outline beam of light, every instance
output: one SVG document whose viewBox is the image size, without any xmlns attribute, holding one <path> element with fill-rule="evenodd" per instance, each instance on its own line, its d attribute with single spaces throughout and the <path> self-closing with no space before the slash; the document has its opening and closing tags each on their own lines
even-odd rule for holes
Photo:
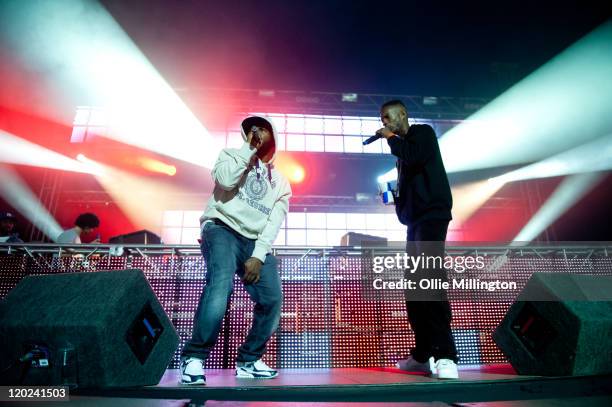
<svg viewBox="0 0 612 407">
<path fill-rule="evenodd" d="M 379 183 L 390 182 L 398 179 L 398 173 L 396 168 L 393 168 L 393 169 L 384 174 L 381 175 L 377 177 L 377 182 Z"/>
<path fill-rule="evenodd" d="M 0 163 L 4 163 L 33 166 L 54 169 L 85 173 L 90 173 L 91 170 L 79 162 L 75 160 L 51 150 L 1 130 L 0 131 L 0 144 L 2 147 L 0 150 Z"/>
<path fill-rule="evenodd" d="M 184 207 L 187 191 L 156 181 L 137 176 L 90 159 L 80 153 L 79 160 L 92 169 L 95 173 L 96 178 L 117 204 L 126 214 L 133 224 L 157 233 L 161 232 L 160 228 L 163 212 L 173 207 Z"/>
<path fill-rule="evenodd" d="M 19 175 L 12 167 L 0 163 L 0 193 L 5 201 L 22 214 L 26 218 L 37 228 L 43 232 L 47 237 L 53 241 L 64 231 L 54 218 L 41 203 L 28 186 Z"/>
<path fill-rule="evenodd" d="M 538 211 L 534 215 L 513 240 L 516 242 L 529 242 L 533 240 L 564 213 L 597 185 L 603 178 L 605 174 L 599 173 L 574 174 L 565 178 Z"/>
<path fill-rule="evenodd" d="M 487 180 L 481 180 L 454 187 L 452 191 L 454 205 L 452 210 L 453 218 L 458 225 L 466 222 L 470 217 L 474 213 L 488 200 L 498 191 L 502 188 L 503 183 L 492 183 Z"/>
<path fill-rule="evenodd" d="M 149 62 L 103 6 L 92 0 L 76 0 L 69 2 L 33 1 L 7 1 L 1 6 L 4 17 L 0 29 L 25 66 L 36 67 L 41 78 L 49 82 L 57 94 L 53 101 L 64 106 L 72 105 L 71 112 L 78 105 L 102 106 L 107 115 L 109 128 L 105 136 L 119 141 L 163 154 L 211 169 L 220 148 L 204 127 Z M 58 117 L 65 120 L 65 112 L 57 112 Z"/>
<path fill-rule="evenodd" d="M 599 138 L 541 161 L 490 179 L 489 181 L 494 184 L 511 182 L 521 180 L 559 176 L 564 175 L 612 170 L 612 134 Z"/>
<path fill-rule="evenodd" d="M 447 132 L 440 140 L 440 146 L 447 172 L 464 171 L 537 161 L 595 138 L 612 132 L 612 116 L 609 111 L 612 104 L 612 54 L 610 46 L 612 42 L 612 22 L 607 22 L 590 33 L 511 88 L 465 121 Z"/>
<path fill-rule="evenodd" d="M 177 171 L 175 166 L 147 157 L 139 157 L 138 161 L 143 168 L 149 171 L 168 175 L 169 176 L 174 176 Z"/>
<path fill-rule="evenodd" d="M 465 220 L 490 197 L 508 182 L 565 175 L 590 173 L 612 169 L 612 134 L 591 141 L 538 162 L 487 180 L 478 182 L 476 188 L 466 187 L 453 188 L 453 194 L 456 205 L 453 213 L 457 218 Z M 580 185 L 587 187 L 591 178 L 587 177 L 583 178 L 567 178 L 567 185 L 560 189 L 560 203 L 551 202 L 540 215 L 534 217 L 525 232 L 525 240 L 531 240 L 544 230 L 539 227 L 545 228 L 563 213 L 567 208 L 563 202 L 570 206 L 588 191 L 582 193 Z M 550 213 L 554 214 L 548 225 L 541 219 L 549 219 Z M 571 191 L 576 191 L 572 196 Z"/>
</svg>

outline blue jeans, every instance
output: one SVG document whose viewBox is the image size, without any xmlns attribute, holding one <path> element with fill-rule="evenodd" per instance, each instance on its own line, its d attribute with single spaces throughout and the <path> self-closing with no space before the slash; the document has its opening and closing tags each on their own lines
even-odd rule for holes
<svg viewBox="0 0 612 407">
<path fill-rule="evenodd" d="M 244 274 L 244 264 L 251 255 L 256 241 L 244 237 L 225 225 L 208 222 L 203 226 L 201 248 L 207 267 L 205 285 L 195 314 L 193 335 L 182 350 L 182 357 L 195 357 L 206 360 L 217 340 L 229 299 L 233 291 L 234 277 L 236 272 L 241 278 Z M 277 268 L 277 260 L 273 255 L 268 254 L 261 268 L 259 281 L 254 284 L 245 284 L 245 289 L 255 304 L 253 323 L 244 343 L 239 349 L 237 360 L 241 362 L 257 361 L 265 352 L 267 342 L 277 329 L 280 319 L 282 300 L 281 282 Z"/>
</svg>

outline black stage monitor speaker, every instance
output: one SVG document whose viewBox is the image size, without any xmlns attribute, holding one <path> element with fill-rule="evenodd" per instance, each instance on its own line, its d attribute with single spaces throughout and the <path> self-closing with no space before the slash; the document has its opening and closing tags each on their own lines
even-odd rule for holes
<svg viewBox="0 0 612 407">
<path fill-rule="evenodd" d="M 353 232 L 349 232 L 341 237 L 340 246 L 361 246 L 366 245 L 369 247 L 373 246 L 384 247 L 387 243 L 387 239 L 383 237 L 375 236 Z"/>
<path fill-rule="evenodd" d="M 7 296 L 0 306 L 0 374 L 2 384 L 43 385 L 65 385 L 83 387 L 119 387 L 153 385 L 158 384 L 178 346 L 179 337 L 141 270 L 122 270 L 33 276 L 25 277 Z"/>
<path fill-rule="evenodd" d="M 612 353 L 610 349 L 612 336 L 612 276 L 559 273 L 534 273 L 521 293 L 493 334 L 494 340 L 519 374 L 551 376 L 592 375 L 612 373 Z"/>
<path fill-rule="evenodd" d="M 141 230 L 127 234 L 115 236 L 109 239 L 109 244 L 161 244 L 161 238 L 157 235 L 147 230 Z"/>
</svg>

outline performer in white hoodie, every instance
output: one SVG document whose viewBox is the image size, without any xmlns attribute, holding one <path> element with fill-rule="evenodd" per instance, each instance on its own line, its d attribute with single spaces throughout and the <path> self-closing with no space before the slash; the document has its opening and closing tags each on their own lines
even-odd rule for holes
<svg viewBox="0 0 612 407">
<path fill-rule="evenodd" d="M 222 149 L 212 171 L 215 182 L 214 191 L 201 218 L 201 250 L 207 266 L 206 283 L 195 314 L 193 335 L 182 351 L 181 364 L 181 384 L 205 384 L 204 363 L 216 342 L 229 299 L 233 289 L 234 274 L 238 273 L 255 305 L 253 323 L 245 341 L 238 351 L 236 376 L 248 378 L 275 378 L 279 373 L 266 365 L 261 359 L 268 341 L 277 328 L 280 318 L 282 299 L 281 283 L 277 268 L 277 260 L 270 252 L 271 246 L 287 213 L 291 189 L 287 179 L 273 167 L 276 150 L 276 134 L 272 122 L 262 117 L 254 116 L 245 119 L 241 125 L 242 135 L 245 142 L 240 149 Z"/>
</svg>

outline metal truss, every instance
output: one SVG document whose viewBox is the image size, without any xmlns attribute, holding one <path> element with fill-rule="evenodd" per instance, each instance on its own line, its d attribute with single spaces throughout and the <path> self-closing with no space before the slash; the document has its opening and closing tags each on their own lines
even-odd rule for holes
<svg viewBox="0 0 612 407">
<path fill-rule="evenodd" d="M 309 91 L 245 89 L 202 88 L 175 88 L 176 92 L 197 100 L 214 109 L 218 109 L 219 100 L 223 100 L 223 109 L 244 112 L 275 112 L 302 114 L 339 115 L 354 116 L 378 116 L 380 107 L 384 102 L 394 99 L 399 99 L 406 105 L 412 117 L 432 119 L 463 120 L 490 102 L 490 99 L 469 97 L 429 96 L 393 94 L 325 92 Z"/>
<path fill-rule="evenodd" d="M 200 247 L 196 245 L 175 245 L 153 244 L 148 245 L 132 244 L 113 245 L 103 244 L 84 244 L 76 245 L 45 243 L 1 243 L 0 248 L 0 254 L 19 255 L 34 257 L 47 255 L 66 256 L 80 256 L 86 258 L 93 256 L 133 256 L 137 257 L 174 256 L 201 256 Z M 516 243 L 508 245 L 480 245 L 450 246 L 446 247 L 447 254 L 456 256 L 475 255 L 493 255 L 511 257 L 533 257 L 544 258 L 561 256 L 566 259 L 578 258 L 607 257 L 612 256 L 612 241 L 588 244 L 534 244 Z M 385 247 L 345 246 L 273 246 L 273 254 L 281 256 L 360 256 L 367 250 L 394 253 L 403 250 L 403 246 L 396 244 L 391 244 Z"/>
</svg>

